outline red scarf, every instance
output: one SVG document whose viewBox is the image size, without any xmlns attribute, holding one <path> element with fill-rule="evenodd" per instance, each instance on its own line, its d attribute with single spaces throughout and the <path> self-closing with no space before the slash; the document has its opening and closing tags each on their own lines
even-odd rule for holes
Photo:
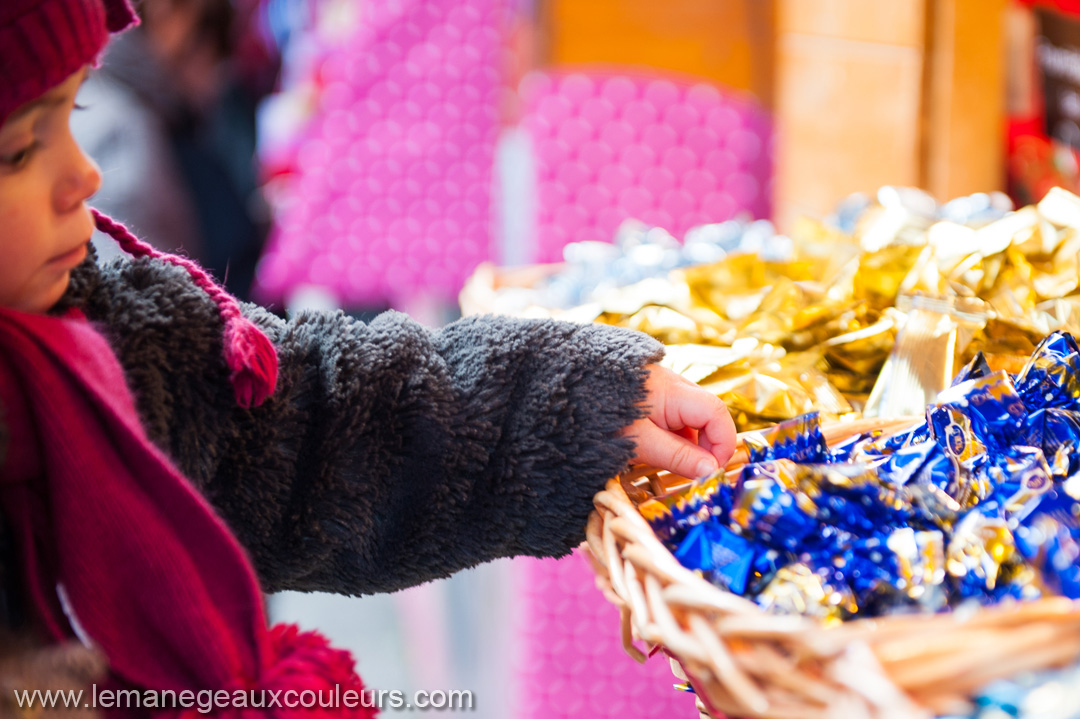
<svg viewBox="0 0 1080 719">
<path fill-rule="evenodd" d="M 26 587 L 38 620 L 55 641 L 73 633 L 56 597 L 61 584 L 77 622 L 107 658 L 112 672 L 125 684 L 153 690 L 267 690 L 362 691 L 349 653 L 332 649 L 320 635 L 298 633 L 294 627 L 267 628 L 260 588 L 244 551 L 215 512 L 144 433 L 119 363 L 105 340 L 85 320 L 53 318 L 0 309 L 0 402 L 9 435 L 0 478 L 0 503 L 16 535 Z M 371 708 L 260 710 L 260 716 L 372 717 Z M 216 709 L 217 716 L 241 716 L 241 709 Z"/>
</svg>

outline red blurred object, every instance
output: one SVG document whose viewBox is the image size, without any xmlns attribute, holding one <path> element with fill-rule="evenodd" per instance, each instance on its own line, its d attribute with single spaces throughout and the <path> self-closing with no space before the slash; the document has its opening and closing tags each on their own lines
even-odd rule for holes
<svg viewBox="0 0 1080 719">
<path fill-rule="evenodd" d="M 1052 8 L 1064 13 L 1080 17 L 1080 0 L 1018 0 L 1019 3 L 1030 7 L 1047 7 Z"/>
<path fill-rule="evenodd" d="M 1017 0 L 1017 5 L 1029 8 L 1030 36 L 1018 55 L 1011 60 L 1023 67 L 1014 68 L 1016 78 L 1031 80 L 1026 96 L 1020 104 L 1024 109 L 1013 108 L 1008 121 L 1008 192 L 1019 206 L 1038 202 L 1051 187 L 1060 186 L 1080 194 L 1080 85 L 1064 67 L 1080 60 L 1080 0 Z"/>
</svg>

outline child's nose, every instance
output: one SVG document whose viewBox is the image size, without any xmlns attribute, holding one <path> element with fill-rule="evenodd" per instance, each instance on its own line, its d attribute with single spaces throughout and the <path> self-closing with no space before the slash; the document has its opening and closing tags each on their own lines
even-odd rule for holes
<svg viewBox="0 0 1080 719">
<path fill-rule="evenodd" d="M 57 188 L 57 209 L 63 213 L 75 209 L 92 196 L 99 190 L 102 182 L 101 171 L 95 162 L 71 139 L 71 152 L 69 165 Z"/>
</svg>

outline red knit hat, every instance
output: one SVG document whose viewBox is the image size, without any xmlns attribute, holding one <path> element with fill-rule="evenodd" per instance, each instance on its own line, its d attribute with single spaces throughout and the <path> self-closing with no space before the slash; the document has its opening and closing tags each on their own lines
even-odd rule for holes
<svg viewBox="0 0 1080 719">
<path fill-rule="evenodd" d="M 110 32 L 118 32 L 137 23 L 138 19 L 127 0 L 1 0 L 0 5 L 0 124 L 21 105 L 40 96 L 87 64 L 95 63 L 106 43 Z"/>
</svg>

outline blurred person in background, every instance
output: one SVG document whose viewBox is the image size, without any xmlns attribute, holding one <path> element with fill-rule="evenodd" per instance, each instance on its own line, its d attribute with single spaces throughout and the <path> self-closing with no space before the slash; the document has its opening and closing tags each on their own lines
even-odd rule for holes
<svg viewBox="0 0 1080 719">
<path fill-rule="evenodd" d="M 111 43 L 101 68 L 90 77 L 80 94 L 81 111 L 71 121 L 76 138 L 103 169 L 104 184 L 96 200 L 102 210 L 124 221 L 162 250 L 187 254 L 220 278 L 232 293 L 247 299 L 269 220 L 260 196 L 255 161 L 255 106 L 272 84 L 277 67 L 268 55 L 253 58 L 248 42 L 238 64 L 236 48 L 243 22 L 231 0 L 145 0 L 137 6 L 143 24 Z M 100 254 L 107 259 L 118 251 L 103 234 L 94 238 Z"/>
</svg>

